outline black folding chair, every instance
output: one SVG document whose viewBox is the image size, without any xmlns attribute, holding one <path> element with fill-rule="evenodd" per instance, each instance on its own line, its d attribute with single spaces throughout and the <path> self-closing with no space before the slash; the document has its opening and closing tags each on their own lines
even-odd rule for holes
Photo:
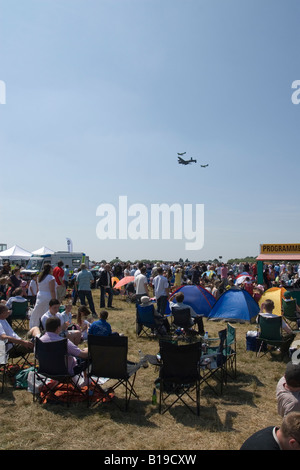
<svg viewBox="0 0 300 470">
<path fill-rule="evenodd" d="M 11 318 L 12 322 L 15 322 L 17 327 L 21 327 L 25 329 L 28 329 L 28 301 L 20 302 L 13 301 L 12 304 L 12 309 Z"/>
<path fill-rule="evenodd" d="M 42 384 L 43 400 L 46 401 L 48 397 L 54 401 L 60 401 L 60 397 L 54 392 L 58 392 L 67 384 L 67 404 L 69 405 L 74 394 L 80 392 L 85 398 L 85 392 L 82 391 L 78 385 L 80 378 L 80 374 L 70 374 L 68 370 L 68 361 L 67 338 L 53 342 L 43 342 L 37 336 L 35 339 L 35 364 L 33 394 L 34 401 L 38 397 L 42 402 L 41 393 L 42 392 L 36 393 L 36 383 L 38 379 Z M 55 385 L 54 387 L 53 384 L 49 379 L 53 380 Z"/>
<path fill-rule="evenodd" d="M 189 308 L 186 308 L 172 307 L 171 312 L 172 317 L 173 317 L 171 325 L 171 328 L 173 331 L 179 328 L 185 329 L 184 330 L 187 335 L 195 335 L 198 333 L 195 329 L 196 324 L 195 324 L 194 320 L 191 315 L 191 312 Z"/>
<path fill-rule="evenodd" d="M 134 388 L 136 374 L 142 364 L 140 363 L 134 363 L 127 360 L 128 350 L 128 338 L 124 336 L 113 335 L 107 336 L 88 335 L 89 366 L 88 371 L 88 407 L 90 404 L 90 393 L 92 393 L 92 387 L 98 387 L 105 393 L 99 385 L 99 378 L 107 378 L 113 380 L 114 384 L 109 389 L 115 391 L 120 386 L 125 387 L 125 410 L 128 409 L 130 400 L 132 395 L 138 398 Z M 117 406 L 121 408 L 115 400 Z"/>
<path fill-rule="evenodd" d="M 198 416 L 200 413 L 200 381 L 199 364 L 201 353 L 201 343 L 197 342 L 189 344 L 179 344 L 161 340 L 160 345 L 161 364 L 159 376 L 159 412 L 163 414 L 179 401 L 183 403 L 190 410 L 195 413 L 191 405 L 196 403 L 196 413 Z"/>
</svg>

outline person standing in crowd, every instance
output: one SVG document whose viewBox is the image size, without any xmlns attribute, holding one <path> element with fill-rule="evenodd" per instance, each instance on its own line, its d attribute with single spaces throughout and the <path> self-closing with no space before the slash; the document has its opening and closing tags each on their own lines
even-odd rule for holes
<svg viewBox="0 0 300 470">
<path fill-rule="evenodd" d="M 100 308 L 105 308 L 105 298 L 106 292 L 108 295 L 108 301 L 107 306 L 108 308 L 112 308 L 113 293 L 112 286 L 112 279 L 111 268 L 109 264 L 106 264 L 104 270 L 101 271 L 100 276 L 98 281 L 98 285 L 100 288 Z"/>
<path fill-rule="evenodd" d="M 158 267 L 157 270 L 157 276 L 154 277 L 153 282 L 154 293 L 156 298 L 157 304 L 157 311 L 162 315 L 164 315 L 166 310 L 169 292 L 169 284 L 167 278 L 163 275 L 163 271 L 162 267 Z"/>
<path fill-rule="evenodd" d="M 31 279 L 28 288 L 28 296 L 27 296 L 31 306 L 34 306 L 36 302 L 36 298 L 38 290 L 37 277 L 37 273 L 33 273 L 32 275 L 31 273 Z"/>
<path fill-rule="evenodd" d="M 68 265 L 66 265 L 64 271 L 64 282 L 66 289 L 68 288 L 69 284 L 69 282 L 70 270 Z"/>
<path fill-rule="evenodd" d="M 35 306 L 30 316 L 29 327 L 39 327 L 41 318 L 44 313 L 48 311 L 49 305 L 49 301 L 56 298 L 56 284 L 55 279 L 53 275 L 53 271 L 52 266 L 48 263 L 46 263 L 43 268 L 41 272 L 38 276 L 38 291 Z"/>
<path fill-rule="evenodd" d="M 84 263 L 80 265 L 80 269 L 81 269 L 76 278 L 76 287 L 81 304 L 81 305 L 86 306 L 85 299 L 87 299 L 93 317 L 98 318 L 97 314 L 95 310 L 93 298 L 91 289 L 91 285 L 94 281 L 93 274 L 89 271 Z"/>
<path fill-rule="evenodd" d="M 64 279 L 64 272 L 63 265 L 64 265 L 63 261 L 59 261 L 56 266 L 53 270 L 53 275 L 55 278 L 57 286 L 57 298 L 61 303 L 64 298 L 66 294 L 66 289 Z"/>
<path fill-rule="evenodd" d="M 149 296 L 148 289 L 148 281 L 146 275 L 146 266 L 142 266 L 140 269 L 140 274 L 138 274 L 135 278 L 134 283 L 137 303 L 140 303 L 140 299 L 144 296 Z"/>
</svg>

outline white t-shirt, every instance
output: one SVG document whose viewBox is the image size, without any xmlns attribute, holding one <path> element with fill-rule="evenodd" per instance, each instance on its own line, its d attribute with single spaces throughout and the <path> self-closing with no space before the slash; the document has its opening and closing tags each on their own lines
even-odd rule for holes
<svg viewBox="0 0 300 470">
<path fill-rule="evenodd" d="M 41 317 L 41 321 L 44 331 L 46 328 L 46 323 L 47 319 L 53 316 L 50 312 L 49 310 Z M 60 319 L 61 325 L 62 326 L 65 322 L 65 318 L 63 314 L 59 312 L 54 316 Z"/>
<path fill-rule="evenodd" d="M 139 274 L 135 279 L 134 283 L 135 285 L 136 293 L 137 295 L 146 294 L 145 285 L 146 284 L 148 284 L 148 281 L 146 276 L 142 274 Z"/>
<path fill-rule="evenodd" d="M 33 296 L 37 295 L 37 282 L 33 280 L 31 280 L 28 288 L 28 294 L 29 296 Z"/>
</svg>

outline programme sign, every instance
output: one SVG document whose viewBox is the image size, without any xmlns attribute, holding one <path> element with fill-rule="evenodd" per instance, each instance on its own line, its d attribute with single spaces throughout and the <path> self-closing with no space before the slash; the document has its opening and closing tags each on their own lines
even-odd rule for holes
<svg viewBox="0 0 300 470">
<path fill-rule="evenodd" d="M 296 254 L 300 254 L 300 243 L 298 244 L 262 244 L 260 245 L 261 249 L 261 254 L 292 254 L 292 253 Z"/>
</svg>

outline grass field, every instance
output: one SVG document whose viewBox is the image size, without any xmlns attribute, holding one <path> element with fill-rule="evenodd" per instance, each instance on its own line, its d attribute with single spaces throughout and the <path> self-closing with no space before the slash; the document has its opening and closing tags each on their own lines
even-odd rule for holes
<svg viewBox="0 0 300 470">
<path fill-rule="evenodd" d="M 156 368 L 150 365 L 147 369 L 141 368 L 137 375 L 135 388 L 140 400 L 132 398 L 128 412 L 121 411 L 112 403 L 101 404 L 89 409 L 85 403 L 72 404 L 69 408 L 65 405 L 41 405 L 37 402 L 33 403 L 32 395 L 26 390 L 16 390 L 8 381 L 4 393 L 0 396 L 1 410 L 0 449 L 5 450 L 171 450 L 237 450 L 248 436 L 260 428 L 271 425 L 280 425 L 281 419 L 277 413 L 275 391 L 277 382 L 285 370 L 285 362 L 275 355 L 256 358 L 255 353 L 246 350 L 246 332 L 255 326 L 247 324 L 236 324 L 237 332 L 237 380 L 229 379 L 222 396 L 217 396 L 206 386 L 201 388 L 201 403 L 200 416 L 193 415 L 184 405 L 178 404 L 164 415 L 159 414 L 157 405 L 152 405 L 152 393 L 154 381 L 157 377 Z M 114 297 L 115 310 L 109 310 L 109 320 L 114 330 L 123 333 L 129 337 L 129 359 L 138 360 L 138 350 L 141 349 L 143 353 L 156 354 L 158 350 L 158 343 L 156 339 L 136 338 L 135 329 L 135 306 L 126 302 L 118 297 Z M 210 336 L 215 336 L 218 331 L 224 327 L 223 323 L 208 321 L 204 319 L 204 325 Z M 97 311 L 99 314 L 99 290 L 94 290 L 93 294 Z M 77 309 L 73 307 L 74 315 Z"/>
</svg>

